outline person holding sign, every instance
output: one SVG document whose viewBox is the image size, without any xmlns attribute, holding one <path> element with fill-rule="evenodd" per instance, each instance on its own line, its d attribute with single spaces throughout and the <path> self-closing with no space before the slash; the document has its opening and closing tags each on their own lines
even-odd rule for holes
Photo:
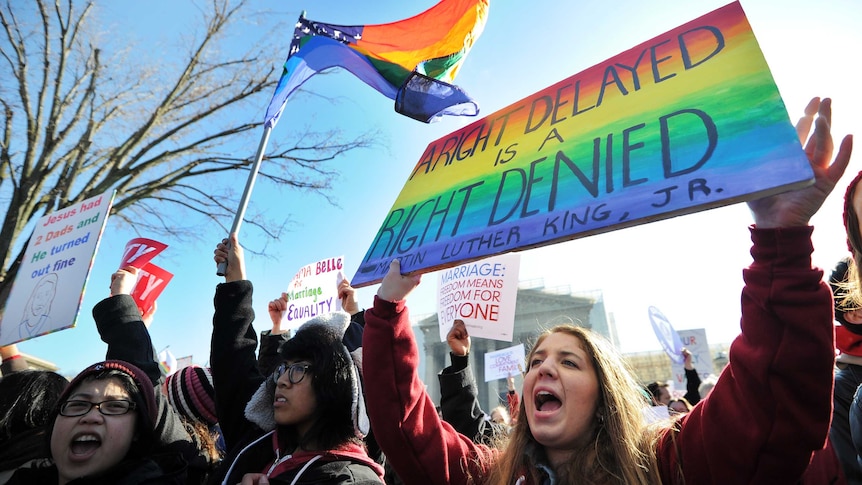
<svg viewBox="0 0 862 485">
<path fill-rule="evenodd" d="M 830 132 L 831 100 L 812 99 L 796 129 L 803 142 L 814 123 L 814 134 L 804 146 L 816 180 L 809 186 L 747 202 L 756 222 L 751 228 L 753 263 L 743 272 L 741 335 L 733 342 L 729 367 L 709 397 L 681 420 L 645 425 L 642 412 L 643 403 L 638 384 L 614 348 L 596 333 L 571 325 L 559 325 L 542 334 L 528 355 L 519 421 L 503 451 L 484 446 L 442 424 L 417 372 L 418 352 L 405 300 L 420 281 L 420 275 L 400 275 L 400 261 L 393 260 L 378 290 L 373 307 L 367 311 L 363 343 L 368 411 L 378 442 L 404 483 L 492 485 L 566 483 L 691 484 L 720 483 L 796 483 L 806 470 L 813 453 L 825 446 L 831 411 L 833 352 L 832 297 L 821 270 L 812 267 L 811 219 L 837 183 L 849 163 L 853 139 L 846 137 L 832 162 L 833 143 Z"/>
<path fill-rule="evenodd" d="M 18 469 L 7 483 L 13 485 L 116 484 L 186 484 L 186 463 L 178 453 L 167 451 L 161 447 L 158 429 L 161 401 L 145 371 L 127 362 L 116 360 L 108 360 L 91 365 L 77 375 L 59 397 L 57 406 L 46 430 L 51 458 L 50 466 Z"/>
<path fill-rule="evenodd" d="M 111 274 L 110 295 L 94 306 L 92 313 L 100 337 L 107 345 L 106 359 L 121 360 L 135 366 L 143 371 L 155 389 L 157 418 L 155 422 L 155 430 L 159 445 L 163 450 L 180 454 L 187 465 L 185 484 L 203 483 L 218 463 L 218 456 L 209 452 L 214 445 L 215 437 L 205 429 L 188 426 L 183 414 L 172 406 L 168 397 L 161 392 L 166 380 L 149 332 L 149 327 L 154 317 L 155 306 L 150 307 L 144 316 L 132 293 L 137 284 L 141 270 L 133 266 L 124 266 Z"/>
<path fill-rule="evenodd" d="M 354 358 L 362 349 L 350 346 L 344 332 L 350 324 L 350 316 L 344 312 L 334 312 L 318 316 L 302 324 L 278 350 L 280 361 L 274 372 L 266 375 L 260 372 L 255 354 L 257 334 L 253 326 L 252 285 L 246 278 L 243 252 L 235 233 L 217 245 L 213 257 L 217 264 L 226 263 L 225 282 L 216 286 L 210 361 L 215 389 L 216 407 L 228 452 L 216 478 L 224 484 L 271 482 L 305 484 L 313 483 L 356 484 L 383 483 L 384 469 L 369 457 L 362 439 L 368 432 L 360 379 Z"/>
<path fill-rule="evenodd" d="M 693 354 L 687 348 L 683 348 L 682 353 L 684 360 L 684 370 L 686 382 L 686 393 L 683 397 L 691 406 L 695 405 L 701 400 L 701 396 L 699 392 L 699 388 L 702 381 L 697 370 L 693 364 Z"/>
<path fill-rule="evenodd" d="M 278 350 L 281 346 L 291 335 L 290 331 L 282 326 L 288 307 L 288 293 L 282 292 L 280 296 L 270 301 L 267 308 L 273 328 L 260 332 L 260 346 L 258 356 L 258 370 L 263 374 L 268 374 L 276 369 L 281 360 L 278 354 Z M 361 336 L 364 325 L 364 310 L 360 310 L 359 305 L 355 298 L 355 290 L 350 284 L 349 280 L 343 279 L 337 284 L 337 294 L 344 311 L 350 314 L 351 320 L 350 326 L 345 333 L 345 340 L 353 340 L 357 342 L 357 347 L 361 346 Z"/>
<path fill-rule="evenodd" d="M 469 353 L 471 346 L 471 339 L 463 320 L 456 319 L 447 335 L 447 342 L 450 348 L 451 365 L 445 368 L 438 374 L 441 396 L 440 405 L 443 419 L 452 425 L 454 429 L 460 433 L 472 437 L 477 443 L 486 443 L 493 446 L 499 436 L 505 436 L 508 431 L 508 424 L 495 422 L 482 409 L 478 401 L 478 392 L 474 375 L 469 364 Z"/>
</svg>

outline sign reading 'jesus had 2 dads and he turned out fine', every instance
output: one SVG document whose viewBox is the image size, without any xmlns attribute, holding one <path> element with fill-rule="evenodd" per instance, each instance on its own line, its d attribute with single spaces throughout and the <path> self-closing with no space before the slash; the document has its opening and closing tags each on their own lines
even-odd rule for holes
<svg viewBox="0 0 862 485">
<path fill-rule="evenodd" d="M 399 258 L 403 272 L 427 272 L 511 251 L 532 248 L 756 198 L 810 183 L 813 173 L 744 12 L 738 1 L 709 13 L 553 85 L 429 144 L 383 223 L 351 282 L 356 288 L 382 281 L 392 259 Z M 560 62 L 573 62 L 561 56 Z"/>
<path fill-rule="evenodd" d="M 79 312 L 85 286 L 113 198 L 113 191 L 109 191 L 44 216 L 38 220 L 26 249 L 0 324 L 0 347 L 74 326 Z"/>
</svg>

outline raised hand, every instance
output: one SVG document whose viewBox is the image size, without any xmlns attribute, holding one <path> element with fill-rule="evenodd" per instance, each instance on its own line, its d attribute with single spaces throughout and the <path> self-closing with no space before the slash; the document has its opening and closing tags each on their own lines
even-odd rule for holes
<svg viewBox="0 0 862 485">
<path fill-rule="evenodd" d="M 694 369 L 692 361 L 693 359 L 692 354 L 688 349 L 684 348 L 683 348 L 681 352 L 684 358 L 684 368 L 690 370 Z"/>
<path fill-rule="evenodd" d="M 224 276 L 226 282 L 232 282 L 246 279 L 246 275 L 244 261 L 244 252 L 238 241 L 236 233 L 231 233 L 228 239 L 224 239 L 218 243 L 214 252 L 214 259 L 217 264 L 227 261 L 228 265 Z"/>
<path fill-rule="evenodd" d="M 463 320 L 457 319 L 454 322 L 452 327 L 447 334 L 447 342 L 452 353 L 457 356 L 465 356 L 469 354 L 471 343 L 470 337 Z"/>
<path fill-rule="evenodd" d="M 837 155 L 831 159 L 834 146 L 831 134 L 831 99 L 813 98 L 806 107 L 804 115 L 797 124 L 797 132 L 803 144 L 813 123 L 815 127 L 814 133 L 803 146 L 814 173 L 815 181 L 812 185 L 748 202 L 749 207 L 754 217 L 756 228 L 773 228 L 807 226 L 811 218 L 817 211 L 831 192 L 849 164 L 852 148 L 852 135 L 846 136 L 842 141 Z"/>
<path fill-rule="evenodd" d="M 280 325 L 287 310 L 287 302 L 288 300 L 287 293 L 282 292 L 281 296 L 269 302 L 268 307 L 268 311 L 273 327 L 272 334 L 282 334 Z"/>
<path fill-rule="evenodd" d="M 139 269 L 132 266 L 126 266 L 119 269 L 111 275 L 110 290 L 110 295 L 113 296 L 124 294 L 129 295 L 133 290 L 137 282 Z"/>
<path fill-rule="evenodd" d="M 390 263 L 389 270 L 383 279 L 377 292 L 377 296 L 384 300 L 392 302 L 404 300 L 410 292 L 419 285 L 421 278 L 421 274 L 409 275 L 402 275 L 400 271 L 400 261 L 396 259 Z"/>
<path fill-rule="evenodd" d="M 342 309 L 351 315 L 357 314 L 360 310 L 359 305 L 355 298 L 355 289 L 350 284 L 349 280 L 343 278 L 337 287 L 338 297 L 341 301 Z"/>
</svg>

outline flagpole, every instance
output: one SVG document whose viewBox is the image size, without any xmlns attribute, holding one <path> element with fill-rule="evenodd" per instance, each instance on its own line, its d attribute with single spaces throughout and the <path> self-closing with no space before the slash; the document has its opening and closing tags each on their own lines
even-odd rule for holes
<svg viewBox="0 0 862 485">
<path fill-rule="evenodd" d="M 266 125 L 263 132 L 255 159 L 250 171 L 242 197 L 234 219 L 230 234 L 238 233 L 245 214 L 250 197 L 269 138 L 272 130 L 272 126 Z M 224 276 L 227 269 L 227 260 L 218 264 L 217 271 L 217 276 Z"/>
</svg>

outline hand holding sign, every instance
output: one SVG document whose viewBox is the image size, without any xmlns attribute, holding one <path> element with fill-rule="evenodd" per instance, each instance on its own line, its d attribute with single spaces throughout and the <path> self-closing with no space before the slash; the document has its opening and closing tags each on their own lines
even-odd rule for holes
<svg viewBox="0 0 862 485">
<path fill-rule="evenodd" d="M 167 248 L 166 244 L 147 238 L 134 238 L 127 243 L 119 270 L 111 276 L 111 296 L 126 294 L 132 296 L 148 328 L 152 320 L 156 300 L 174 275 L 151 263 L 152 259 Z"/>
<path fill-rule="evenodd" d="M 383 300 L 393 302 L 403 300 L 421 283 L 421 274 L 401 275 L 401 265 L 399 259 L 395 259 L 390 262 L 389 268 L 377 292 L 377 296 Z"/>
<path fill-rule="evenodd" d="M 843 174 L 849 163 L 852 149 L 852 136 L 848 135 L 842 141 L 838 154 L 831 160 L 834 145 L 830 130 L 831 122 L 831 99 L 812 98 L 805 110 L 805 116 L 798 122 L 796 127 L 800 142 L 804 143 L 812 124 L 816 125 L 814 133 L 805 145 L 805 152 L 815 176 L 815 183 L 796 190 L 785 192 L 769 197 L 749 201 L 748 205 L 754 217 L 757 229 L 807 226 L 811 218 L 817 211 Z M 813 119 L 816 112 L 817 118 Z"/>
<path fill-rule="evenodd" d="M 447 334 L 447 342 L 453 355 L 460 356 L 468 356 L 471 346 L 471 340 L 465 324 L 463 320 L 456 319 L 452 327 Z"/>
<path fill-rule="evenodd" d="M 138 276 L 139 268 L 132 266 L 126 266 L 119 269 L 111 275 L 110 290 L 110 295 L 114 296 L 122 294 L 131 294 L 138 280 Z"/>
<path fill-rule="evenodd" d="M 349 314 L 354 315 L 360 311 L 359 305 L 355 297 L 355 289 L 350 284 L 349 280 L 345 279 L 339 271 L 339 279 L 337 291 L 338 299 L 340 302 L 342 309 Z"/>
<path fill-rule="evenodd" d="M 683 358 L 684 367 L 686 370 L 690 370 L 694 369 L 692 362 L 692 354 L 687 348 L 683 348 L 681 351 Z"/>
</svg>

